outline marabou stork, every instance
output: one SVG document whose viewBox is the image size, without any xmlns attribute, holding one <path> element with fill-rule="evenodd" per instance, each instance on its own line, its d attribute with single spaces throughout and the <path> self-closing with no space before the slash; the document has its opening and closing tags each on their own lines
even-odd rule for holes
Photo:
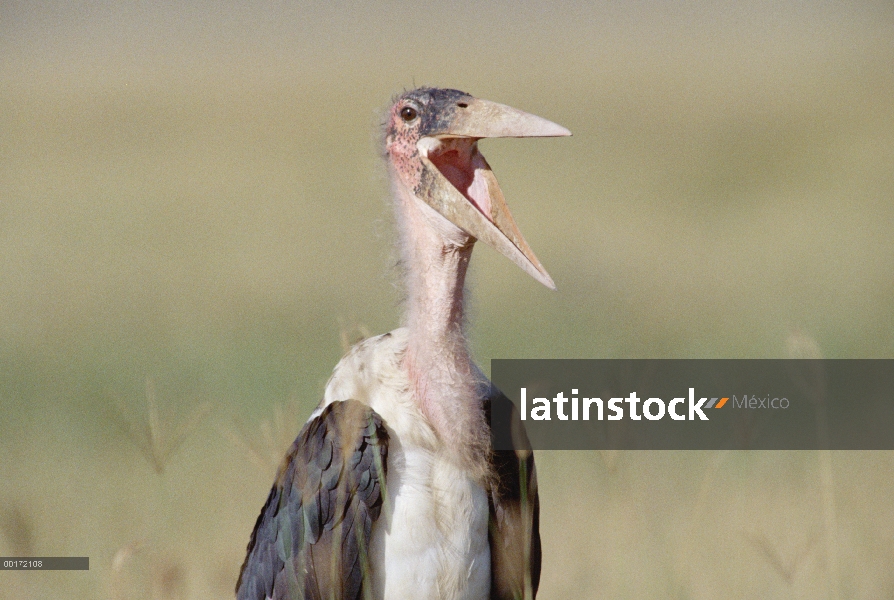
<svg viewBox="0 0 894 600">
<path fill-rule="evenodd" d="M 420 88 L 400 95 L 388 112 L 385 127 L 386 158 L 393 182 L 407 292 L 404 328 L 358 343 L 335 367 L 321 403 L 292 444 L 254 528 L 237 586 L 237 599 L 440 599 L 533 598 L 540 576 L 539 507 L 533 458 L 523 434 L 517 451 L 493 451 L 490 411 L 510 411 L 509 402 L 472 363 L 463 330 L 464 279 L 476 238 L 491 245 L 547 287 L 555 285 L 518 230 L 491 169 L 477 147 L 479 138 L 569 136 L 569 130 L 539 117 L 451 89 Z"/>
</svg>

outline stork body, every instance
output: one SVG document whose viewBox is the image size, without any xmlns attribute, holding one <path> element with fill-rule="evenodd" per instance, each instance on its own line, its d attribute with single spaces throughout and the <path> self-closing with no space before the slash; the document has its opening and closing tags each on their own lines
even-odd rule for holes
<svg viewBox="0 0 894 600">
<path fill-rule="evenodd" d="M 252 534 L 237 590 L 239 600 L 308 598 L 451 599 L 523 598 L 535 595 L 540 571 L 539 511 L 532 453 L 522 446 L 515 453 L 492 450 L 489 412 L 511 410 L 508 400 L 489 384 L 471 360 L 463 331 L 463 292 L 466 272 L 476 238 L 489 243 L 547 286 L 554 285 L 518 231 L 490 168 L 476 147 L 479 138 L 569 135 L 567 130 L 538 117 L 453 90 L 421 88 L 399 96 L 389 112 L 386 127 L 386 151 L 393 181 L 407 291 L 404 328 L 359 343 L 337 364 L 322 401 L 291 448 Z"/>
<path fill-rule="evenodd" d="M 388 426 L 389 441 L 387 466 L 388 470 L 383 513 L 373 527 L 370 546 L 374 564 L 387 566 L 382 572 L 372 568 L 373 598 L 488 598 L 490 587 L 490 553 L 488 541 L 488 501 L 485 481 L 464 463 L 465 456 L 439 434 L 414 398 L 413 385 L 404 366 L 409 342 L 409 329 L 400 329 L 389 334 L 369 339 L 355 347 L 337 366 L 326 390 L 324 405 L 342 398 L 354 398 L 368 404 Z M 483 476 L 490 457 L 482 454 L 481 463 L 474 466 Z"/>
</svg>

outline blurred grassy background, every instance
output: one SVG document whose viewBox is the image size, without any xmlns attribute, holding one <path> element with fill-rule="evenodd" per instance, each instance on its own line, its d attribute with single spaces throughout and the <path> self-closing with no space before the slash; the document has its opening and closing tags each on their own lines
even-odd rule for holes
<svg viewBox="0 0 894 600">
<path fill-rule="evenodd" d="M 419 84 L 454 87 L 553 119 L 574 131 L 573 139 L 489 141 L 482 144 L 525 235 L 556 281 L 560 292 L 545 290 L 487 247 L 477 250 L 472 271 L 472 345 L 483 368 L 491 357 L 785 357 L 793 339 L 816 345 L 828 358 L 894 357 L 894 7 L 888 2 L 657 2 L 458 3 L 335 2 L 321 8 L 290 2 L 5 1 L 0 7 L 0 529 L 0 555 L 90 555 L 90 572 L 0 573 L 0 598 L 230 598 L 251 528 L 270 486 L 273 459 L 314 406 L 341 351 L 341 334 L 387 331 L 400 321 L 387 183 L 378 147 L 380 115 L 394 93 Z M 894 456 L 888 453 L 585 453 L 539 454 L 545 553 L 542 598 L 894 598 Z"/>
</svg>

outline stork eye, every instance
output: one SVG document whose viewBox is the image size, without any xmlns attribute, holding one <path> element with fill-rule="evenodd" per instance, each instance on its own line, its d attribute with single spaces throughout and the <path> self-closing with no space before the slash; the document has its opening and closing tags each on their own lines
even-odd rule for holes
<svg viewBox="0 0 894 600">
<path fill-rule="evenodd" d="M 418 115 L 417 111 L 413 108 L 408 106 L 401 109 L 400 115 L 403 120 L 407 122 L 414 120 Z"/>
</svg>

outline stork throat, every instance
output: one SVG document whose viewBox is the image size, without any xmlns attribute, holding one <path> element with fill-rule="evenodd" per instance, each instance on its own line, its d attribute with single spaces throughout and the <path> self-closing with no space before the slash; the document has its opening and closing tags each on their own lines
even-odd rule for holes
<svg viewBox="0 0 894 600">
<path fill-rule="evenodd" d="M 491 199 L 485 174 L 489 167 L 477 147 L 477 138 L 456 138 L 450 137 L 440 138 L 426 137 L 419 141 L 419 148 L 428 159 L 449 182 L 458 191 L 490 221 L 493 222 Z"/>
</svg>

